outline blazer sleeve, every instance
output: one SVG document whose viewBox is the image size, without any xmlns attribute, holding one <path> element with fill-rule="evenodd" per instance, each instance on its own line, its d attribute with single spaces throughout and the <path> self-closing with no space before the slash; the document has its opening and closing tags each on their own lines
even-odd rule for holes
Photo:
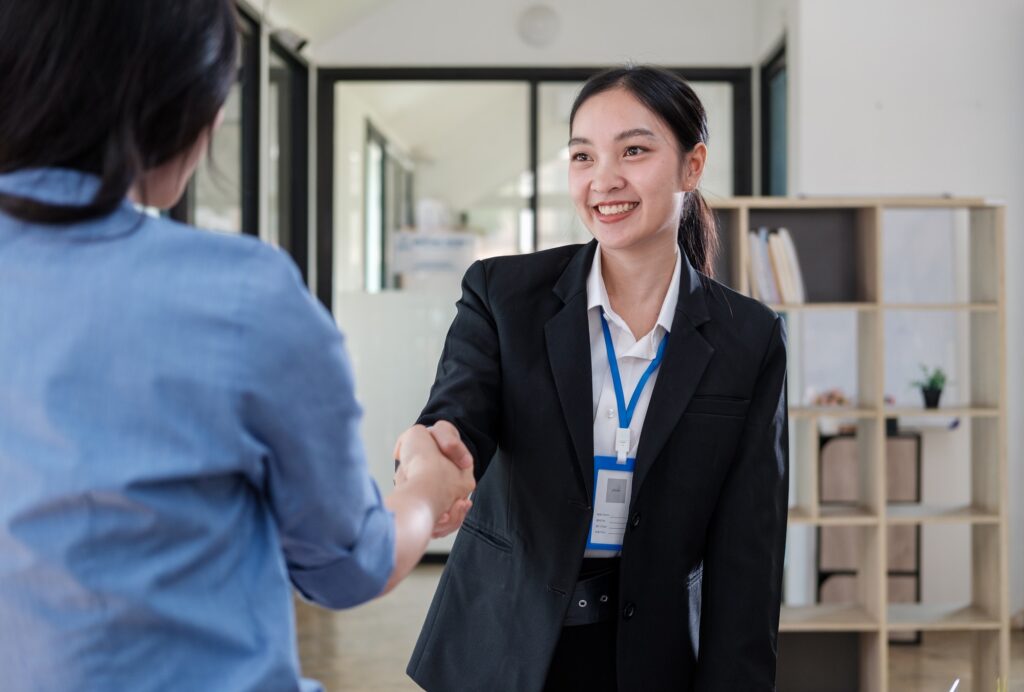
<svg viewBox="0 0 1024 692">
<path fill-rule="evenodd" d="M 695 690 L 710 692 L 724 690 L 775 691 L 776 656 L 788 503 L 788 444 L 785 324 L 777 317 L 759 373 L 736 458 L 726 478 L 709 526 L 704 561 L 699 646 Z"/>
<path fill-rule="evenodd" d="M 462 283 L 462 296 L 456 305 L 457 314 L 448 332 L 428 401 L 417 422 L 428 426 L 440 420 L 447 420 L 456 426 L 475 461 L 475 476 L 480 479 L 497 447 L 497 434 L 501 395 L 501 365 L 498 332 L 489 304 L 486 265 L 478 260 L 467 271 Z"/>
</svg>

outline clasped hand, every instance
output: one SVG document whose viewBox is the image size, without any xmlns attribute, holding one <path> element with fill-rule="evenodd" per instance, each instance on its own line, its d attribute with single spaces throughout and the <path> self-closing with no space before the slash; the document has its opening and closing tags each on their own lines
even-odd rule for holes
<svg viewBox="0 0 1024 692">
<path fill-rule="evenodd" d="M 433 538 L 446 536 L 459 528 L 472 505 L 469 496 L 475 488 L 475 480 L 473 474 L 473 459 L 454 425 L 446 421 L 439 421 L 429 428 L 419 425 L 411 427 L 401 435 L 396 443 L 394 457 L 399 463 L 394 476 L 395 486 L 399 488 L 408 483 L 423 484 L 435 508 L 436 521 L 432 533 Z"/>
</svg>

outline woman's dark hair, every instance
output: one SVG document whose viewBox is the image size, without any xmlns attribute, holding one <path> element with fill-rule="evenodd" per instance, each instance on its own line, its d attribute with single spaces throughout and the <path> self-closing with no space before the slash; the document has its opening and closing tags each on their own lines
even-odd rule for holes
<svg viewBox="0 0 1024 692">
<path fill-rule="evenodd" d="M 575 100 L 570 115 L 570 128 L 580 107 L 592 96 L 618 88 L 625 89 L 665 123 L 673 133 L 684 153 L 689 152 L 699 143 L 708 143 L 707 117 L 703 106 L 693 90 L 683 79 L 668 71 L 654 66 L 641 65 L 613 68 L 596 74 L 585 83 Z M 710 277 L 714 276 L 714 263 L 719 243 L 715 218 L 700 192 L 696 189 L 686 195 L 679 225 L 679 238 L 690 262 L 698 271 Z"/>
<path fill-rule="evenodd" d="M 63 167 L 97 175 L 100 183 L 92 200 L 81 206 L 53 205 L 0 192 L 0 211 L 30 222 L 62 224 L 104 216 L 115 210 L 142 172 L 164 163 L 188 149 L 214 121 L 236 76 L 237 20 L 232 0 L 1 0 L 0 15 L 0 174 L 26 168 Z"/>
</svg>

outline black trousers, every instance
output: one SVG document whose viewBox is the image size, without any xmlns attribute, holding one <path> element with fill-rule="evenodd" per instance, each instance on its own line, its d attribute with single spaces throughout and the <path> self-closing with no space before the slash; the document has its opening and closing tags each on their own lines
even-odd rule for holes
<svg viewBox="0 0 1024 692">
<path fill-rule="evenodd" d="M 606 620 L 590 624 L 564 626 L 552 658 L 545 683 L 544 692 L 616 692 L 617 577 L 619 558 L 585 558 L 580 573 L 580 581 L 602 574 L 612 574 L 614 580 L 609 591 L 612 600 L 606 606 L 614 615 Z"/>
<path fill-rule="evenodd" d="M 544 692 L 616 692 L 616 636 L 617 620 L 613 620 L 587 625 L 564 627 L 551 662 L 544 688 Z"/>
</svg>

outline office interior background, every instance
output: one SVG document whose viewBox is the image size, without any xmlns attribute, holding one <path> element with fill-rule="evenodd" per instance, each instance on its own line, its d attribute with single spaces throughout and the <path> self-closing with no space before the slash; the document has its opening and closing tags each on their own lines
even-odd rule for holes
<svg viewBox="0 0 1024 692">
<path fill-rule="evenodd" d="M 789 322 L 792 495 L 779 672 L 780 692 L 847 690 L 947 690 L 991 690 L 1011 670 L 1008 689 L 1024 690 L 1024 374 L 1018 354 L 1024 344 L 1024 129 L 1024 0 L 989 0 L 968 4 L 942 0 L 635 0 L 627 5 L 599 0 L 373 0 L 264 2 L 240 3 L 243 41 L 238 81 L 211 153 L 173 215 L 203 227 L 255 234 L 291 253 L 313 292 L 338 320 L 353 359 L 371 469 L 383 489 L 391 485 L 391 446 L 425 400 L 465 269 L 474 258 L 538 250 L 590 238 L 572 211 L 566 183 L 568 115 L 577 88 L 594 70 L 626 62 L 652 62 L 677 70 L 691 81 L 709 111 L 711 155 L 702 188 L 718 214 L 725 244 L 719 275 L 749 293 L 747 231 L 763 226 L 791 228 L 807 284 L 807 303 L 781 306 Z M 395 595 L 351 613 L 325 614 L 299 603 L 299 637 L 305 671 L 335 689 L 412 689 L 403 668 L 440 572 L 427 565 Z M 939 412 L 924 410 L 916 387 L 920 364 L 942 367 L 949 376 Z M 835 389 L 848 400 L 831 411 L 816 408 Z M 434 563 L 442 560 L 452 541 L 432 544 Z"/>
</svg>

